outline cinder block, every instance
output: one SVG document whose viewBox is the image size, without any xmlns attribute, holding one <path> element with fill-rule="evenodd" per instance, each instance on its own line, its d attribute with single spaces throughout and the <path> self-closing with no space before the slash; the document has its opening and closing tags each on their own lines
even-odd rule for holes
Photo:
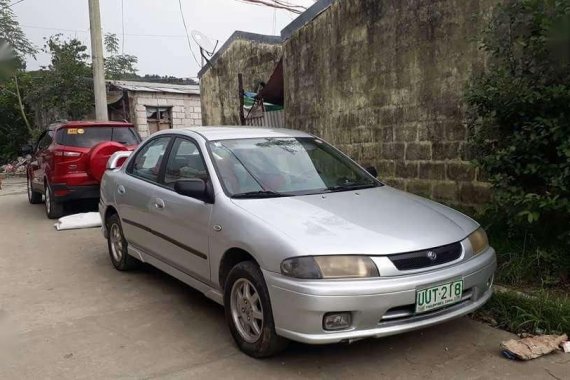
<svg viewBox="0 0 570 380">
<path fill-rule="evenodd" d="M 454 182 L 441 182 L 433 184 L 433 192 L 432 194 L 434 199 L 444 201 L 458 201 L 458 184 Z"/>
<path fill-rule="evenodd" d="M 467 162 L 451 162 L 447 164 L 447 178 L 451 180 L 460 181 L 475 181 L 475 171 L 476 173 L 475 167 L 471 164 Z"/>
<path fill-rule="evenodd" d="M 423 162 L 419 164 L 419 179 L 443 180 L 445 179 L 445 164 L 443 163 L 427 162 Z"/>
<path fill-rule="evenodd" d="M 431 143 L 425 143 L 407 143 L 406 148 L 405 158 L 409 161 L 420 160 L 431 160 Z"/>
<path fill-rule="evenodd" d="M 419 164 L 416 162 L 412 162 L 408 163 L 400 161 L 396 162 L 395 175 L 396 177 L 405 178 L 417 178 L 418 176 L 419 168 Z"/>
</svg>

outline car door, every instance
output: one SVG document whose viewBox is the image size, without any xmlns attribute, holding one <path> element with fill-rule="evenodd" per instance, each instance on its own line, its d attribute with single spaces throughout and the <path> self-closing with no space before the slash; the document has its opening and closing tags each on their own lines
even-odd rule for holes
<svg viewBox="0 0 570 380">
<path fill-rule="evenodd" d="M 157 250 L 159 246 L 156 242 L 157 238 L 150 226 L 154 225 L 153 220 L 154 199 L 159 180 L 160 172 L 164 166 L 163 159 L 171 140 L 171 136 L 161 136 L 148 140 L 134 155 L 133 159 L 129 161 L 126 171 L 126 175 L 117 176 L 115 197 L 122 223 L 123 231 L 126 239 L 133 247 L 151 254 Z"/>
<path fill-rule="evenodd" d="M 208 255 L 209 251 L 210 219 L 213 205 L 190 197 L 181 195 L 174 191 L 176 180 L 198 178 L 208 182 L 209 176 L 203 157 L 198 144 L 190 138 L 184 137 L 176 137 L 172 144 L 168 154 L 162 180 L 163 186 L 156 189 L 155 196 L 151 213 L 153 229 L 163 238 L 157 241 L 159 251 L 171 266 L 196 278 L 209 282 L 210 278 L 210 269 Z"/>
<path fill-rule="evenodd" d="M 48 149 L 52 141 L 52 131 L 45 131 L 40 137 L 36 146 L 34 154 L 34 158 L 30 165 L 31 167 L 32 181 L 34 188 L 43 190 L 44 182 L 44 178 L 46 174 L 46 167 L 49 163 L 49 153 Z"/>
</svg>

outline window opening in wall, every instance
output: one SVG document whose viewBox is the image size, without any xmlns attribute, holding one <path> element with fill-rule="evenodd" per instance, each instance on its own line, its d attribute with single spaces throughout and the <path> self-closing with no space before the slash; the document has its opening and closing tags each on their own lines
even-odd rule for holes
<svg viewBox="0 0 570 380">
<path fill-rule="evenodd" d="M 146 107 L 147 122 L 149 129 L 149 133 L 152 134 L 158 131 L 168 129 L 172 129 L 172 107 L 150 107 Z"/>
</svg>

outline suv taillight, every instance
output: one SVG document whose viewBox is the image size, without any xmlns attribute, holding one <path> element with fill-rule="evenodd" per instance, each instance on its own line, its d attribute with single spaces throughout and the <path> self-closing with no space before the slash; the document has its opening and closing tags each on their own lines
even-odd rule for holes
<svg viewBox="0 0 570 380">
<path fill-rule="evenodd" d="M 79 152 L 65 151 L 55 151 L 54 154 L 57 157 L 69 157 L 76 158 L 81 156 L 83 154 Z"/>
<path fill-rule="evenodd" d="M 80 152 L 74 151 L 69 151 L 61 149 L 54 150 L 54 160 L 56 164 L 56 172 L 60 175 L 64 175 L 68 173 L 73 173 L 84 172 L 85 168 L 83 162 L 83 158 L 84 154 Z"/>
</svg>

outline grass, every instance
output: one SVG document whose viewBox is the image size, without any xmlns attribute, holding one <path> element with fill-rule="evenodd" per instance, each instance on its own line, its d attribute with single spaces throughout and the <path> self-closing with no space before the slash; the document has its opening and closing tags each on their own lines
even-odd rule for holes
<svg viewBox="0 0 570 380">
<path fill-rule="evenodd" d="M 485 306 L 474 314 L 475 318 L 514 333 L 555 334 L 570 333 L 570 246 L 557 239 L 538 241 L 532 235 L 521 230 L 517 231 L 509 230 L 504 220 L 496 216 L 480 214 L 471 209 L 461 211 L 477 219 L 488 233 L 490 243 L 496 250 L 498 265 L 495 281 L 502 290 L 497 291 Z"/>
<path fill-rule="evenodd" d="M 534 295 L 528 295 L 512 290 L 503 290 L 496 292 L 488 303 L 481 309 L 475 313 L 475 318 L 489 323 L 497 327 L 516 333 L 547 334 L 570 334 L 570 299 L 568 295 L 561 295 L 553 294 L 547 291 L 542 291 Z"/>
</svg>

